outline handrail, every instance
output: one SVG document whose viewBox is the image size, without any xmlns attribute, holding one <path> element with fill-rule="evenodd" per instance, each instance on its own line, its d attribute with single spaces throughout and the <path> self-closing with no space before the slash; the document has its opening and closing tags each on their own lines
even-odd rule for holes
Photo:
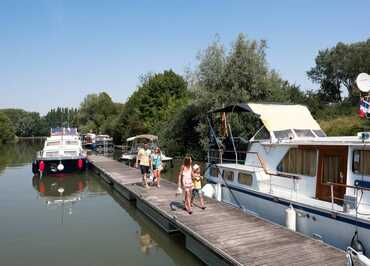
<svg viewBox="0 0 370 266">
<path fill-rule="evenodd" d="M 370 191 L 370 188 L 363 187 L 359 186 L 355 186 L 344 184 L 329 182 L 325 182 L 327 183 L 323 183 L 323 185 L 330 186 L 336 186 L 348 188 L 355 189 L 363 190 L 368 191 Z"/>
<path fill-rule="evenodd" d="M 272 175 L 287 178 L 297 180 L 301 179 L 302 178 L 296 175 L 282 173 L 276 172 L 275 173 L 271 172 L 267 169 L 266 164 L 262 158 L 260 156 L 258 152 L 245 151 L 242 153 L 246 153 L 246 158 L 248 154 L 252 154 L 256 155 L 257 158 L 265 174 L 270 175 Z M 216 151 L 218 150 L 213 150 Z M 229 151 L 232 152 L 234 151 Z"/>
</svg>

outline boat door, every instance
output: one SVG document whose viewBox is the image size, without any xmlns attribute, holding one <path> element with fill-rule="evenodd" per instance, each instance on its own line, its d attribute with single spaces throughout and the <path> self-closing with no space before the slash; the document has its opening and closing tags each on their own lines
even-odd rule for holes
<svg viewBox="0 0 370 266">
<path fill-rule="evenodd" d="M 328 183 L 332 183 L 340 185 L 346 185 L 347 170 L 348 146 L 340 146 L 332 147 L 328 146 L 319 148 L 319 160 L 317 177 L 316 194 L 316 198 L 322 200 L 331 202 L 331 187 Z M 344 186 L 333 186 L 333 194 L 335 198 L 335 202 L 339 204 L 343 204 L 343 199 L 346 189 Z"/>
</svg>

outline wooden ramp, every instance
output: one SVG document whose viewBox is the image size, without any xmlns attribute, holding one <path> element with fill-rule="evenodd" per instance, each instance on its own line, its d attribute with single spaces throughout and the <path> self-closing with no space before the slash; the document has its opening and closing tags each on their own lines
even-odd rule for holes
<svg viewBox="0 0 370 266">
<path fill-rule="evenodd" d="M 177 186 L 169 181 L 162 180 L 160 188 L 154 187 L 146 189 L 141 186 L 141 176 L 139 170 L 127 166 L 117 161 L 99 156 L 88 156 L 95 171 L 122 194 L 127 200 L 136 200 L 136 206 L 161 227 L 169 233 L 179 231 L 186 236 L 186 247 L 204 262 L 210 265 L 345 265 L 345 256 L 344 252 L 331 246 L 298 233 L 288 230 L 281 226 L 246 213 L 228 204 L 211 199 L 206 199 L 206 211 L 194 206 L 192 216 L 183 210 L 182 196 L 176 197 L 175 193 Z"/>
</svg>

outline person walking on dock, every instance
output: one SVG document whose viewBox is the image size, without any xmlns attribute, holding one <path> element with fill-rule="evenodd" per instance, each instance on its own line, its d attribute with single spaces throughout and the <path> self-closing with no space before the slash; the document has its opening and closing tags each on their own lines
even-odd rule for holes
<svg viewBox="0 0 370 266">
<path fill-rule="evenodd" d="M 140 169 L 143 176 L 143 186 L 146 188 L 148 188 L 147 180 L 147 176 L 151 167 L 151 151 L 147 143 L 145 143 L 143 148 L 139 149 L 138 153 L 136 157 L 136 169 L 140 164 Z"/>
<path fill-rule="evenodd" d="M 185 210 L 190 214 L 192 214 L 191 203 L 192 190 L 193 186 L 192 177 L 192 160 L 190 156 L 186 156 L 184 159 L 183 165 L 181 165 L 180 172 L 178 178 L 178 188 L 183 187 L 184 193 Z"/>
<path fill-rule="evenodd" d="M 156 181 L 156 184 L 159 189 L 160 186 L 160 175 L 163 167 L 162 164 L 162 154 L 159 147 L 156 147 L 154 152 L 152 155 L 152 164 L 154 177 Z"/>
<path fill-rule="evenodd" d="M 203 210 L 206 208 L 204 204 L 204 202 L 203 193 L 201 189 L 202 187 L 202 182 L 203 176 L 201 176 L 200 170 L 200 166 L 197 164 L 196 163 L 193 167 L 193 176 L 192 174 L 193 185 L 191 201 L 191 206 L 193 206 L 194 199 L 196 195 L 197 195 L 200 201 L 200 205 Z"/>
</svg>

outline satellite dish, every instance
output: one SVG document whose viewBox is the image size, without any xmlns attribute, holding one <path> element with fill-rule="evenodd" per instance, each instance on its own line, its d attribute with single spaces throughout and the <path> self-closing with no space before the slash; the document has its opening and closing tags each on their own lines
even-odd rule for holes
<svg viewBox="0 0 370 266">
<path fill-rule="evenodd" d="M 358 87 L 360 91 L 365 92 L 369 92 L 370 90 L 370 75 L 369 75 L 365 73 L 361 73 L 357 76 L 356 80 L 357 86 Z"/>
</svg>

